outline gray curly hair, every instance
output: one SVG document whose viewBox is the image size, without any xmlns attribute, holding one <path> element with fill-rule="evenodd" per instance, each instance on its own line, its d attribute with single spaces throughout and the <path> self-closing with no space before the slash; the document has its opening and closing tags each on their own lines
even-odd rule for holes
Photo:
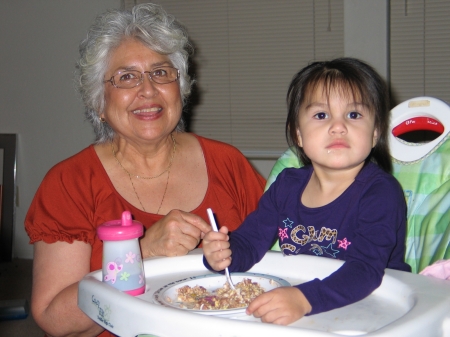
<svg viewBox="0 0 450 337">
<path fill-rule="evenodd" d="M 86 118 L 93 124 L 97 144 L 108 142 L 114 138 L 115 132 L 108 124 L 100 122 L 99 115 L 105 106 L 103 82 L 111 52 L 116 48 L 126 39 L 135 38 L 154 51 L 168 56 L 172 63 L 180 72 L 180 93 L 184 107 L 193 82 L 188 74 L 188 58 L 192 53 L 193 49 L 185 29 L 173 16 L 168 14 L 158 5 L 148 3 L 135 6 L 131 11 L 121 10 L 110 10 L 98 16 L 89 30 L 87 36 L 79 45 L 80 58 L 77 64 L 77 83 L 85 108 Z M 184 122 L 182 117 L 177 126 L 177 130 L 184 131 Z"/>
</svg>

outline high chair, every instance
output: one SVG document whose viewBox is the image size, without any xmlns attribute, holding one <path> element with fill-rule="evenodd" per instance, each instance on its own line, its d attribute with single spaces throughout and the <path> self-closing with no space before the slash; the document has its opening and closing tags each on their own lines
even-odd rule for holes
<svg viewBox="0 0 450 337">
<path fill-rule="evenodd" d="M 441 100 L 431 97 L 416 97 L 401 103 L 391 110 L 391 119 L 389 137 L 389 142 L 393 164 L 393 174 L 400 183 L 404 191 L 408 209 L 407 219 L 406 262 L 411 266 L 412 272 L 417 273 L 437 260 L 450 258 L 450 140 L 450 106 Z M 293 148 L 289 148 L 276 162 L 267 180 L 266 189 L 274 182 L 277 176 L 284 168 L 301 166 Z M 278 241 L 271 250 L 279 250 Z"/>
<path fill-rule="evenodd" d="M 347 336 L 369 336 L 390 337 L 397 336 L 420 337 L 450 337 L 450 282 L 434 278 L 396 270 L 386 269 L 381 285 L 372 293 L 361 301 L 331 311 L 305 317 L 287 326 L 263 323 L 260 319 L 246 315 L 244 308 L 226 310 L 193 312 L 171 305 L 177 301 L 175 297 L 164 306 L 155 297 L 175 295 L 176 287 L 193 280 L 204 280 L 217 274 L 206 270 L 203 264 L 203 251 L 197 248 L 184 256 L 147 258 L 143 260 L 146 283 L 146 291 L 143 295 L 131 296 L 102 281 L 102 269 L 89 273 L 79 282 L 78 307 L 97 323 L 116 335 L 125 337 L 146 336 L 182 336 L 186 337 L 209 336 L 214 337 L 255 336 L 261 337 L 282 336 L 314 336 L 318 337 Z M 424 266 L 437 259 L 449 257 L 448 240 L 448 201 L 450 197 L 446 192 L 448 172 L 447 167 L 448 139 L 448 106 L 436 99 L 422 97 L 412 100 L 404 106 L 392 110 L 391 145 L 395 159 L 394 170 L 405 191 L 409 207 L 408 224 L 407 259 L 416 273 Z M 285 258 L 278 252 L 270 251 L 247 272 L 279 277 L 294 285 L 317 278 L 323 279 L 338 269 L 345 261 L 302 254 Z M 268 185 L 273 182 L 280 171 L 286 167 L 300 167 L 299 162 L 293 151 L 289 149 L 276 163 L 269 178 Z M 425 143 L 414 143 L 399 139 L 402 134 L 415 129 L 435 131 L 439 137 Z M 296 268 L 292 265 L 301 266 L 301 272 Z"/>
</svg>

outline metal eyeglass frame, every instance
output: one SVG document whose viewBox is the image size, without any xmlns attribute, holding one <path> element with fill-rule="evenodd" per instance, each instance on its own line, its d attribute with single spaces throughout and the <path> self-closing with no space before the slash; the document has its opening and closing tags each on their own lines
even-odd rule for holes
<svg viewBox="0 0 450 337">
<path fill-rule="evenodd" d="M 131 70 L 138 73 L 140 73 L 140 81 L 136 83 L 137 84 L 132 87 L 128 88 L 120 87 L 115 83 L 114 78 L 116 76 L 120 74 L 122 72 L 119 72 L 115 74 L 108 80 L 104 80 L 103 83 L 105 83 L 110 82 L 115 88 L 122 89 L 131 89 L 136 87 L 142 84 L 144 80 L 144 74 L 148 74 L 148 78 L 153 82 L 159 84 L 167 84 L 172 83 L 176 81 L 180 78 L 180 72 L 177 68 L 169 66 L 164 66 L 166 67 L 160 67 L 150 71 L 147 71 L 141 72 L 137 70 Z M 169 82 L 161 83 L 160 83 L 153 78 L 151 74 L 160 69 L 164 69 L 167 68 L 171 68 L 176 70 L 177 71 L 177 75 L 175 79 Z"/>
</svg>

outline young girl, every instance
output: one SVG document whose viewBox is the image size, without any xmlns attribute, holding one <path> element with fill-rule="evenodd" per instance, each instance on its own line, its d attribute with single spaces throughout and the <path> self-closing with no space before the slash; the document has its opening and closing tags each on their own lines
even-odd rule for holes
<svg viewBox="0 0 450 337">
<path fill-rule="evenodd" d="M 261 318 L 263 322 L 287 325 L 308 314 L 315 314 L 351 304 L 366 297 L 380 285 L 386 267 L 410 272 L 410 267 L 404 262 L 406 219 L 406 204 L 400 184 L 390 175 L 391 165 L 388 143 L 389 114 L 387 89 L 382 79 L 370 66 L 356 59 L 342 58 L 327 62 L 315 62 L 300 71 L 291 82 L 287 96 L 288 111 L 286 134 L 289 145 L 295 147 L 304 167 L 284 169 L 261 199 L 257 210 L 250 214 L 239 228 L 228 236 L 228 229 L 223 227 L 217 232 L 208 232 L 203 239 L 204 261 L 206 267 L 220 272 L 227 266 L 231 272 L 245 271 L 261 260 L 278 235 L 281 250 L 285 255 L 308 254 L 346 261 L 338 270 L 322 280 L 316 279 L 291 287 L 278 288 L 260 295 L 248 307 L 247 314 Z M 300 272 L 302 267 L 293 265 Z"/>
</svg>

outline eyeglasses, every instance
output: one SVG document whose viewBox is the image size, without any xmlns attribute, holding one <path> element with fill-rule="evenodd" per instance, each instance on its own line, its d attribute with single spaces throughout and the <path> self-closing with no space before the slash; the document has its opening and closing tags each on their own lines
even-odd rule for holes
<svg viewBox="0 0 450 337">
<path fill-rule="evenodd" d="M 144 74 L 148 74 L 148 78 L 154 82 L 158 84 L 167 84 L 175 81 L 179 78 L 180 74 L 179 70 L 173 67 L 165 66 L 149 71 L 142 72 L 135 70 L 120 71 L 114 75 L 108 80 L 105 80 L 104 83 L 109 82 L 116 88 L 126 89 L 130 89 L 135 87 L 143 83 L 144 79 Z"/>
</svg>

